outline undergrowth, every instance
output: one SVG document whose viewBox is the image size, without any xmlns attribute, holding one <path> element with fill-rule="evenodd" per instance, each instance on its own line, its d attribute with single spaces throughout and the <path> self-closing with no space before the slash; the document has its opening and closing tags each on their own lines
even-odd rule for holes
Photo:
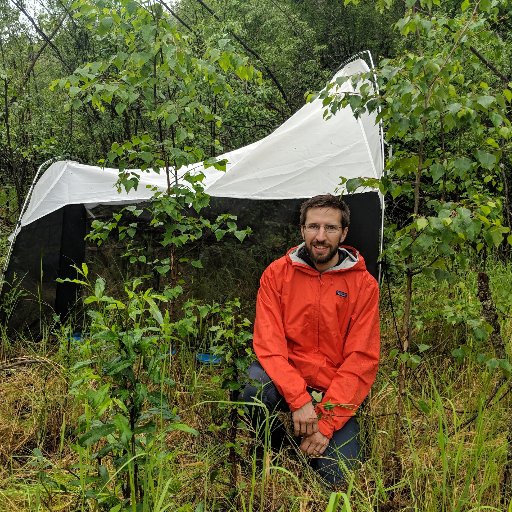
<svg viewBox="0 0 512 512">
<path fill-rule="evenodd" d="M 233 404 L 235 380 L 226 375 L 226 364 L 200 364 L 196 358 L 196 347 L 177 330 L 169 333 L 164 349 L 168 354 L 170 338 L 177 348 L 156 381 L 144 381 L 149 393 L 163 389 L 171 411 L 186 428 L 170 428 L 177 418 L 157 416 L 150 430 L 145 413 L 147 403 L 138 411 L 144 431 L 136 431 L 139 444 L 130 455 L 139 462 L 137 476 L 128 470 L 133 460 L 123 458 L 123 444 L 112 447 L 121 463 L 105 451 L 98 461 L 98 454 L 107 443 L 122 442 L 122 427 L 84 443 L 84 415 L 91 414 L 91 402 L 85 399 L 110 381 L 110 407 L 95 417 L 105 425 L 123 411 L 122 401 L 131 388 L 114 393 L 105 364 L 113 354 L 91 354 L 86 365 L 83 351 L 96 335 L 92 330 L 74 339 L 70 327 L 51 332 L 42 344 L 26 346 L 21 340 L 3 340 L 5 359 L 0 365 L 0 511 L 64 510 L 69 511 L 111 510 L 204 512 L 211 511 L 298 511 L 444 511 L 509 510 L 510 504 L 502 497 L 502 478 L 507 459 L 507 437 L 510 427 L 510 381 L 505 367 L 493 363 L 494 356 L 486 341 L 485 326 L 479 319 L 474 276 L 469 274 L 454 285 L 437 285 L 433 291 L 428 280 L 418 280 L 415 332 L 416 343 L 408 360 L 406 396 L 399 397 L 397 388 L 400 354 L 393 349 L 398 345 L 394 317 L 400 321 L 400 284 L 382 284 L 382 358 L 379 375 L 360 417 L 367 441 L 367 460 L 341 490 L 326 487 L 308 465 L 307 460 L 290 447 L 276 454 L 266 449 L 262 461 L 256 460 L 254 434 L 244 419 L 243 404 Z M 496 263 L 489 271 L 509 355 L 512 326 L 508 313 L 511 298 L 512 268 Z M 219 322 L 211 317 L 212 307 L 206 308 L 201 326 L 195 303 L 184 320 L 206 330 L 214 342 Z M 95 369 L 95 378 L 83 382 L 82 396 L 73 392 L 72 384 L 79 366 Z M 139 479 L 138 507 L 129 501 L 135 477 Z M 147 304 L 154 328 L 161 318 Z M 398 400 L 403 400 L 404 417 L 398 418 Z M 161 362 L 156 351 L 150 356 Z"/>
</svg>

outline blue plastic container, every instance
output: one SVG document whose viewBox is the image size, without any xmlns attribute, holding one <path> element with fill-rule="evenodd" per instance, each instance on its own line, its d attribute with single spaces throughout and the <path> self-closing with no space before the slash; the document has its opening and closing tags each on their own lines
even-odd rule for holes
<svg viewBox="0 0 512 512">
<path fill-rule="evenodd" d="M 201 363 L 203 364 L 207 364 L 214 365 L 222 363 L 223 359 L 221 355 L 215 355 L 211 353 L 196 353 L 196 360 Z"/>
</svg>

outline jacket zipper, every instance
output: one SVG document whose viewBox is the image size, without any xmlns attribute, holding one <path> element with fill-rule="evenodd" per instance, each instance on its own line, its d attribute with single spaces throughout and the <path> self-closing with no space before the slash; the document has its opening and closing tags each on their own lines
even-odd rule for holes
<svg viewBox="0 0 512 512">
<path fill-rule="evenodd" d="M 316 346 L 316 352 L 319 352 L 320 338 L 320 321 L 321 303 L 322 289 L 323 283 L 322 274 L 320 273 L 318 277 L 319 285 L 318 291 L 317 310 L 317 325 L 316 329 L 317 333 Z"/>
</svg>

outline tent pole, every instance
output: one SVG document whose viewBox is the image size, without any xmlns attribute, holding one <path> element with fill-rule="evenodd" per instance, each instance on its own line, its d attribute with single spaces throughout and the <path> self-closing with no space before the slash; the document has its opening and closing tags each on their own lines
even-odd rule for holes
<svg viewBox="0 0 512 512">
<path fill-rule="evenodd" d="M 45 169 L 55 161 L 59 160 L 60 157 L 54 157 L 42 163 L 38 168 L 38 169 L 27 194 L 11 237 L 9 248 L 0 276 L 0 295 L 2 291 L 4 283 L 4 277 L 6 273 L 17 235 L 21 227 L 21 220 L 28 206 L 32 193 L 39 178 L 42 173 L 43 168 Z"/>
</svg>

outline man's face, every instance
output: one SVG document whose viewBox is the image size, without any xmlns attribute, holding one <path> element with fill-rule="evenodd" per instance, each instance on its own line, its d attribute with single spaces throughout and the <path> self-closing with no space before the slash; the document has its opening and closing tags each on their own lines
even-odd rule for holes
<svg viewBox="0 0 512 512">
<path fill-rule="evenodd" d="M 341 213 L 338 209 L 320 207 L 307 209 L 305 225 L 301 227 L 301 231 L 305 244 L 306 249 L 311 259 L 319 271 L 323 271 L 336 264 L 338 256 L 337 252 L 339 244 L 344 240 L 348 231 L 348 227 L 342 230 L 341 223 Z"/>
</svg>

